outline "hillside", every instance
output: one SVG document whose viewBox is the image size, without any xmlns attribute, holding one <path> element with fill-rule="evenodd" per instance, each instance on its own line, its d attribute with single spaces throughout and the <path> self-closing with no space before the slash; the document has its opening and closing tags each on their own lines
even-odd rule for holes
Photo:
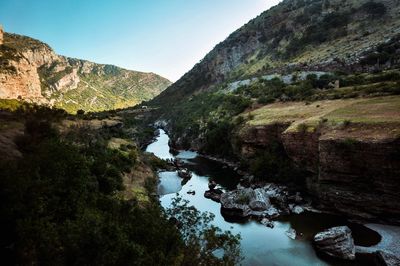
<svg viewBox="0 0 400 266">
<path fill-rule="evenodd" d="M 150 99 L 157 95 L 170 84 L 168 80 L 153 73 L 146 73 L 128 70 L 111 65 L 104 65 L 58 55 L 46 44 L 34 39 L 20 35 L 4 33 L 4 44 L 0 46 L 0 99 L 19 99 L 58 107 L 74 113 L 79 109 L 87 111 L 97 111 L 128 107 Z"/>
<path fill-rule="evenodd" d="M 157 117 L 170 135 L 172 143 L 176 148 L 191 149 L 236 162 L 236 166 L 258 181 L 275 182 L 299 185 L 312 196 L 319 207 L 360 219 L 400 223 L 399 197 L 395 190 L 399 185 L 399 159 L 400 123 L 399 119 L 400 69 L 400 2 L 396 0 L 308 1 L 286 0 L 257 17 L 230 35 L 226 40 L 219 44 L 185 75 L 149 103 L 159 108 Z M 375 201 L 378 196 L 382 201 Z"/>
<path fill-rule="evenodd" d="M 398 42 L 400 31 L 400 21 L 399 17 L 400 7 L 398 0 L 381 0 L 372 2 L 368 0 L 354 0 L 350 1 L 332 0 L 286 0 L 278 5 L 264 12 L 233 33 L 224 41 L 219 44 L 185 75 L 155 99 L 154 104 L 165 104 L 166 102 L 180 100 L 202 90 L 217 90 L 232 82 L 257 77 L 275 74 L 288 74 L 307 71 L 332 72 L 337 71 L 348 73 L 369 71 L 392 68 L 399 63 L 398 48 L 377 49 L 381 46 L 391 42 Z"/>
</svg>

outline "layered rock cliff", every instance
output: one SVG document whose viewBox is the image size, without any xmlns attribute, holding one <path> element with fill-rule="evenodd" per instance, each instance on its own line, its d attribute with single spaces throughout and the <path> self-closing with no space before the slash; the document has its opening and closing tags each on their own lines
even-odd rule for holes
<svg viewBox="0 0 400 266">
<path fill-rule="evenodd" d="M 257 152 L 267 149 L 272 143 L 277 142 L 281 143 L 294 166 L 308 172 L 306 183 L 308 191 L 315 197 L 315 201 L 320 207 L 331 211 L 340 212 L 348 216 L 400 224 L 400 197 L 397 191 L 400 184 L 400 100 L 398 96 L 375 99 L 342 100 L 327 102 L 317 102 L 311 105 L 310 109 L 295 103 L 288 103 L 278 109 L 282 114 L 267 122 L 262 121 L 263 116 L 271 117 L 271 113 L 266 114 L 278 106 L 272 105 L 253 111 L 254 119 L 247 122 L 238 135 L 240 139 L 240 147 L 236 147 L 237 153 L 242 160 L 250 161 L 257 156 Z M 295 108 L 288 117 L 285 113 L 285 109 Z M 321 110 L 316 113 L 308 113 L 317 106 Z"/>
<path fill-rule="evenodd" d="M 27 37 L 14 34 L 4 33 L 4 42 L 0 47 L 0 98 L 11 99 L 21 99 L 37 103 L 60 107 L 72 112 L 81 109 L 89 111 L 95 111 L 128 107 L 149 99 L 157 95 L 171 83 L 167 80 L 155 74 L 132 71 L 109 65 L 104 65 L 58 55 L 47 45 L 37 40 Z"/>
</svg>

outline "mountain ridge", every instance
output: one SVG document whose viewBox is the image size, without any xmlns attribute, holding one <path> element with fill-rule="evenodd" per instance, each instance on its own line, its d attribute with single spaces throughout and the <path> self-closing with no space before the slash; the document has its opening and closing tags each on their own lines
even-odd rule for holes
<svg viewBox="0 0 400 266">
<path fill-rule="evenodd" d="M 367 57 L 381 44 L 391 38 L 400 36 L 400 21 L 397 16 L 400 11 L 400 3 L 396 0 L 382 0 L 378 1 L 362 0 L 358 1 L 320 0 L 286 0 L 264 12 L 234 32 L 222 42 L 217 45 L 198 63 L 180 79 L 152 101 L 155 105 L 166 103 L 170 97 L 173 101 L 187 97 L 198 90 L 213 90 L 213 86 L 229 81 L 234 81 L 269 74 L 289 72 L 294 72 L 298 69 L 304 69 L 322 71 L 346 71 L 348 67 L 361 68 L 360 59 Z M 378 16 L 373 12 L 378 12 Z"/>
<path fill-rule="evenodd" d="M 0 97 L 7 99 L 19 99 L 61 108 L 74 112 L 80 109 L 87 111 L 97 111 L 129 107 L 150 99 L 159 93 L 169 85 L 170 81 L 156 74 L 130 70 L 107 64 L 99 64 L 85 60 L 73 58 L 56 54 L 50 46 L 36 39 L 16 34 L 4 33 L 4 43 L 1 47 L 0 88 Z"/>
</svg>

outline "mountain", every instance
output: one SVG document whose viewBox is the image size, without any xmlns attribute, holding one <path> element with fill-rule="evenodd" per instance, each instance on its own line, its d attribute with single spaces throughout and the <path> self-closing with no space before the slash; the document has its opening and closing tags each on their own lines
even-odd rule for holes
<svg viewBox="0 0 400 266">
<path fill-rule="evenodd" d="M 399 37 L 400 31 L 400 21 L 399 17 L 400 7 L 398 0 L 382 0 L 378 1 L 362 0 L 343 1 L 339 0 L 284 0 L 278 5 L 264 12 L 233 33 L 224 41 L 219 44 L 185 75 L 156 98 L 154 104 L 160 104 L 181 99 L 203 90 L 217 90 L 219 85 L 250 78 L 273 74 L 292 73 L 298 71 L 340 71 L 350 73 L 356 71 L 372 70 L 377 67 L 391 68 L 394 63 L 398 64 L 399 56 L 389 62 L 388 51 L 377 51 L 376 47 Z"/>
<path fill-rule="evenodd" d="M 219 44 L 185 75 L 149 103 L 157 108 L 157 122 L 167 130 L 171 138 L 171 143 L 178 149 L 191 149 L 236 162 L 236 166 L 253 179 L 262 181 L 299 185 L 312 196 L 316 205 L 321 208 L 358 219 L 379 221 L 400 224 L 400 198 L 396 190 L 400 185 L 399 177 L 400 169 L 399 155 L 400 131 L 400 5 L 399 0 L 382 0 L 378 1 L 362 0 L 286 0 L 266 11 L 230 35 L 226 40 Z"/>
<path fill-rule="evenodd" d="M 168 80 L 153 73 L 146 73 L 128 70 L 111 65 L 98 64 L 87 61 L 58 55 L 46 44 L 34 39 L 16 34 L 4 33 L 3 45 L 0 45 L 0 98 L 7 99 L 19 99 L 59 107 L 71 112 L 81 109 L 88 111 L 97 111 L 128 107 L 150 99 L 157 95 L 172 83 Z"/>
</svg>

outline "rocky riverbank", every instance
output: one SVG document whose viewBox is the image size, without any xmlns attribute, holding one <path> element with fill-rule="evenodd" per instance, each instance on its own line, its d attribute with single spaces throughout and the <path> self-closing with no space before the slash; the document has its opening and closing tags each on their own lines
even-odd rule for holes
<svg viewBox="0 0 400 266">
<path fill-rule="evenodd" d="M 311 201 L 303 198 L 299 192 L 294 193 L 289 191 L 287 187 L 271 183 L 260 186 L 243 187 L 239 184 L 236 190 L 224 192 L 210 184 L 209 185 L 209 190 L 205 191 L 204 195 L 205 197 L 221 203 L 221 212 L 227 219 L 241 219 L 254 218 L 266 224 L 271 225 L 269 222 L 283 215 L 295 214 L 299 214 L 307 210 L 309 211 L 314 210 L 311 206 Z"/>
</svg>

